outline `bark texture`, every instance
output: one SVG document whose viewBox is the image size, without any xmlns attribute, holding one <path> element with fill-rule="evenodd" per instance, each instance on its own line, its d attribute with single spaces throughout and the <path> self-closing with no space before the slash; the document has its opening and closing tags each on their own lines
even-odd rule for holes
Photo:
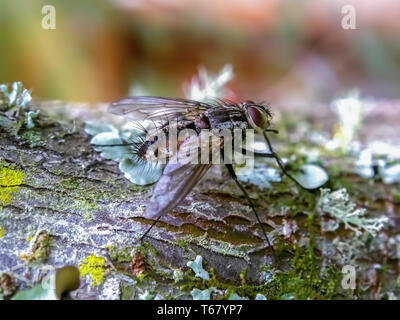
<svg viewBox="0 0 400 320">
<path fill-rule="evenodd" d="M 130 183 L 119 170 L 115 162 L 103 159 L 90 145 L 90 136 L 83 131 L 84 121 L 93 119 L 110 121 L 102 105 L 90 109 L 83 105 L 72 105 L 55 102 L 42 102 L 35 105 L 42 111 L 33 129 L 26 129 L 23 124 L 18 128 L 18 118 L 5 113 L 1 113 L 0 140 L 0 162 L 4 172 L 22 173 L 23 181 L 14 189 L 3 189 L 6 195 L 0 206 L 0 222 L 3 232 L 0 242 L 0 270 L 11 276 L 19 289 L 35 285 L 45 273 L 44 266 L 50 265 L 59 268 L 66 265 L 80 266 L 89 255 L 105 258 L 101 283 L 96 286 L 91 285 L 90 277 L 81 277 L 81 288 L 72 295 L 76 298 L 134 298 L 143 297 L 147 290 L 154 296 L 177 298 L 190 298 L 190 291 L 179 290 L 181 273 L 188 272 L 187 262 L 194 259 L 196 255 L 202 255 L 204 268 L 208 270 L 212 267 L 220 285 L 224 283 L 243 284 L 243 274 L 247 271 L 246 280 L 258 285 L 265 282 L 265 270 L 271 267 L 271 254 L 262 236 L 261 229 L 242 195 L 223 168 L 214 166 L 184 201 L 169 214 L 164 216 L 145 240 L 145 244 L 138 242 L 138 238 L 153 222 L 143 217 L 146 201 L 151 195 L 153 187 L 139 187 Z M 245 185 L 257 204 L 261 218 L 276 249 L 281 249 L 296 243 L 309 232 L 305 216 L 301 214 L 292 219 L 282 206 L 283 200 L 298 201 L 297 210 L 302 211 L 301 193 L 288 181 L 286 191 L 261 191 L 251 184 Z M 378 211 L 387 213 L 387 206 L 391 206 L 393 215 L 398 214 L 398 208 L 389 197 L 384 197 L 391 192 L 380 185 L 367 204 L 379 206 Z M 281 255 L 280 263 L 273 269 L 288 270 L 292 262 L 293 252 Z M 140 282 L 136 276 L 142 268 L 152 273 L 151 281 Z M 322 248 L 325 235 L 318 232 L 316 248 Z M 295 220 L 297 229 L 293 231 L 293 237 L 288 230 Z M 328 115 L 323 120 L 328 126 L 331 121 Z M 369 128 L 378 128 L 379 120 Z M 274 199 L 280 199 L 280 203 L 274 204 Z M 354 178 L 354 183 L 359 183 L 360 179 Z M 341 161 L 328 160 L 333 164 Z M 381 205 L 384 198 L 387 205 Z"/>
</svg>

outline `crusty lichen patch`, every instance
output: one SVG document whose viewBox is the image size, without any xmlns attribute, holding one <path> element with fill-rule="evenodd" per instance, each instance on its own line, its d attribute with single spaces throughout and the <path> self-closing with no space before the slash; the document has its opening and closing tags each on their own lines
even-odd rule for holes
<svg viewBox="0 0 400 320">
<path fill-rule="evenodd" d="M 15 169 L 11 167 L 4 166 L 0 168 L 0 205 L 6 205 L 10 203 L 12 199 L 13 194 L 20 188 L 17 186 L 23 184 L 23 178 L 24 176 L 22 172 Z"/>
<path fill-rule="evenodd" d="M 97 203 L 83 199 L 76 199 L 75 198 L 74 203 L 71 207 L 71 209 L 80 211 L 83 213 L 83 217 L 87 222 L 91 222 L 93 219 L 93 211 L 97 209 Z"/>
<path fill-rule="evenodd" d="M 0 238 L 2 238 L 5 234 L 6 232 L 4 228 L 0 225 Z"/>
<path fill-rule="evenodd" d="M 106 261 L 104 257 L 100 257 L 93 254 L 88 256 L 87 256 L 83 262 L 82 260 L 79 264 L 79 271 L 81 276 L 84 277 L 88 275 L 90 275 L 92 280 L 92 286 L 97 286 L 103 282 L 103 278 L 105 270 L 105 263 Z"/>
</svg>

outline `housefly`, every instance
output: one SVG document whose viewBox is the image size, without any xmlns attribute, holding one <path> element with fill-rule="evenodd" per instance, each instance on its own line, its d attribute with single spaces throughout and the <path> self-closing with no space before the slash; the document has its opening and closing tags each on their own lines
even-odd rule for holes
<svg viewBox="0 0 400 320">
<path fill-rule="evenodd" d="M 192 143 L 198 138 L 193 136 L 183 141 L 178 141 L 174 148 L 167 142 L 160 145 L 160 134 L 168 137 L 173 130 L 179 134 L 181 131 L 190 129 L 199 135 L 206 130 L 219 130 L 238 131 L 253 130 L 257 133 L 262 134 L 269 148 L 269 153 L 261 153 L 253 152 L 255 156 L 274 158 L 284 174 L 301 187 L 299 183 L 287 172 L 280 158 L 274 151 L 267 135 L 268 132 L 279 133 L 275 130 L 270 128 L 272 117 L 270 110 L 265 104 L 248 101 L 237 103 L 226 100 L 215 99 L 210 102 L 202 102 L 191 100 L 144 96 L 136 96 L 122 99 L 112 103 L 109 109 L 110 113 L 131 118 L 136 122 L 149 121 L 156 123 L 155 130 L 151 130 L 143 140 L 134 143 L 135 155 L 144 161 L 150 161 L 150 154 L 154 157 L 166 160 L 162 175 L 155 186 L 153 194 L 146 207 L 145 217 L 154 221 L 141 238 L 142 240 L 157 222 L 163 214 L 167 213 L 180 203 L 201 179 L 213 164 L 199 161 L 198 163 L 176 161 L 178 152 L 184 149 L 186 153 L 199 148 L 200 143 Z M 224 161 L 227 170 L 244 195 L 258 222 L 275 259 L 275 254 L 253 203 L 246 190 L 239 181 L 230 161 Z M 232 142 L 221 136 L 219 140 L 219 150 L 207 147 L 212 154 L 218 151 L 224 151 L 226 144 Z"/>
</svg>

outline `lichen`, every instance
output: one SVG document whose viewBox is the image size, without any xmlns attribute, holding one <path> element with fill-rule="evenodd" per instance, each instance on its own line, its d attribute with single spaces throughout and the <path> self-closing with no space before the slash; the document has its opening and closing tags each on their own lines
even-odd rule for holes
<svg viewBox="0 0 400 320">
<path fill-rule="evenodd" d="M 105 265 L 106 261 L 104 257 L 100 257 L 93 254 L 92 254 L 88 256 L 87 256 L 83 262 L 82 260 L 79 264 L 79 271 L 81 276 L 84 277 L 88 275 L 90 275 L 90 276 L 92 280 L 92 286 L 96 287 L 97 286 L 103 282 L 103 280 L 105 269 Z"/>
<path fill-rule="evenodd" d="M 26 131 L 22 133 L 21 138 L 27 143 L 28 143 L 30 148 L 35 148 L 33 147 L 41 146 L 45 145 L 45 141 L 43 140 L 41 135 L 40 132 L 32 129 L 30 130 L 26 130 Z"/>
<path fill-rule="evenodd" d="M 328 213 L 333 217 L 344 223 L 345 227 L 355 232 L 357 236 L 361 236 L 364 233 L 361 231 L 365 231 L 374 236 L 379 232 L 388 221 L 388 217 L 374 218 L 368 218 L 364 217 L 366 213 L 366 208 L 357 208 L 356 204 L 350 200 L 350 197 L 346 189 L 343 188 L 336 191 L 331 191 L 328 189 L 321 189 L 321 195 L 317 207 L 321 213 Z"/>
<path fill-rule="evenodd" d="M 4 228 L 0 225 L 0 239 L 4 236 L 6 232 Z"/>
<path fill-rule="evenodd" d="M 112 261 L 115 261 L 121 263 L 131 262 L 132 258 L 132 254 L 131 253 L 133 248 L 131 247 L 126 247 L 121 249 L 116 245 L 109 245 L 105 248 L 107 248 L 109 254 Z"/>
<path fill-rule="evenodd" d="M 71 207 L 72 210 L 76 210 L 83 213 L 83 217 L 87 222 L 91 222 L 93 219 L 93 211 L 95 211 L 98 207 L 97 203 L 95 201 L 91 201 L 84 199 L 75 199 L 73 204 Z"/>
<path fill-rule="evenodd" d="M 15 107 L 19 109 L 24 109 L 29 103 L 32 99 L 31 95 L 29 90 L 23 88 L 22 82 L 16 81 L 11 84 L 11 90 L 9 91 L 8 85 L 4 84 L 0 84 L 0 103 L 4 104 L 6 105 L 6 109 L 10 108 Z"/>
<path fill-rule="evenodd" d="M 4 166 L 0 168 L 0 205 L 6 205 L 10 203 L 12 199 L 14 193 L 19 189 L 18 185 L 22 185 L 24 176 L 22 172 L 17 170 L 10 166 Z M 11 186 L 13 187 L 6 187 Z"/>
<path fill-rule="evenodd" d="M 63 178 L 65 179 L 61 179 L 60 183 L 63 189 L 64 188 L 66 190 L 74 190 L 78 188 L 79 184 L 75 179 L 71 178 Z"/>
<path fill-rule="evenodd" d="M 27 252 L 19 254 L 19 257 L 29 263 L 32 262 L 37 263 L 41 263 L 45 262 L 50 254 L 51 238 L 50 234 L 44 230 L 39 230 L 33 238 L 30 247 Z"/>
<path fill-rule="evenodd" d="M 202 265 L 203 259 L 200 255 L 197 255 L 194 261 L 191 261 L 187 262 L 187 266 L 191 268 L 194 272 L 196 277 L 203 278 L 201 279 L 208 280 L 209 278 L 209 273 L 204 269 Z"/>
<path fill-rule="evenodd" d="M 331 266 L 321 271 L 321 260 L 316 256 L 314 246 L 314 241 L 312 236 L 308 248 L 304 249 L 297 246 L 291 265 L 292 265 L 292 269 L 286 272 L 279 273 L 273 276 L 276 290 L 274 299 L 287 299 L 291 297 L 302 300 L 307 299 L 331 299 L 334 297 L 339 280 L 339 273 L 335 266 Z M 267 299 L 271 298 L 266 295 Z"/>
</svg>

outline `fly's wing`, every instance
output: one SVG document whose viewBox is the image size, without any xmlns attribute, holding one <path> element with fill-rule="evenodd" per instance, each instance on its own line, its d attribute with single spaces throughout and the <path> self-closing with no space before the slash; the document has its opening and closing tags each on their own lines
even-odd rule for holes
<svg viewBox="0 0 400 320">
<path fill-rule="evenodd" d="M 179 99 L 145 96 L 137 96 L 135 97 L 128 97 L 112 103 L 109 108 L 109 112 L 118 115 L 128 115 L 137 120 L 166 120 L 176 118 L 180 115 L 188 113 L 189 111 L 198 112 L 204 111 L 211 106 L 209 104 L 192 100 L 184 99 Z"/>
<path fill-rule="evenodd" d="M 211 164 L 187 164 L 183 165 L 177 164 L 168 164 L 164 170 L 164 172 L 157 184 L 154 190 L 153 195 L 146 208 L 145 217 L 149 219 L 155 219 L 168 212 L 181 202 L 200 180 L 211 166 Z"/>
<path fill-rule="evenodd" d="M 178 205 L 201 179 L 210 167 L 211 167 L 212 163 L 204 164 L 194 164 L 192 159 L 198 159 L 198 153 L 194 152 L 190 154 L 184 161 L 179 161 L 179 155 L 185 154 L 191 151 L 199 151 L 198 136 L 190 137 L 190 138 L 182 144 L 179 151 L 172 157 L 166 166 L 160 179 L 157 183 L 153 192 L 153 194 L 146 208 L 145 217 L 151 219 L 155 219 L 168 212 Z"/>
</svg>

